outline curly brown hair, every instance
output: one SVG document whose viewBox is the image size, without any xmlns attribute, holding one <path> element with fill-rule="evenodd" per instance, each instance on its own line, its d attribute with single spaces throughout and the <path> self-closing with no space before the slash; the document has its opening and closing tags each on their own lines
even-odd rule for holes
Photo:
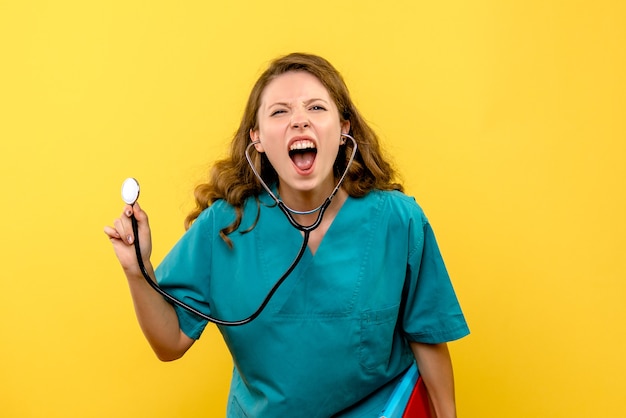
<svg viewBox="0 0 626 418">
<path fill-rule="evenodd" d="M 305 71 L 315 76 L 325 87 L 336 104 L 341 121 L 350 121 L 350 135 L 356 140 L 358 147 L 357 153 L 341 187 L 352 197 L 361 197 L 374 189 L 403 191 L 403 186 L 395 181 L 395 171 L 389 162 L 383 156 L 377 135 L 367 124 L 359 113 L 351 99 L 346 85 L 341 75 L 326 59 L 315 55 L 300 53 L 293 53 L 274 60 L 259 78 L 251 91 L 240 125 L 231 142 L 230 153 L 226 158 L 215 162 L 211 169 L 209 181 L 197 186 L 194 193 L 196 206 L 185 219 L 185 228 L 188 229 L 201 212 L 217 200 L 223 199 L 235 208 L 236 218 L 234 222 L 220 231 L 221 236 L 229 246 L 232 245 L 228 235 L 238 229 L 242 221 L 243 205 L 247 198 L 259 195 L 264 190 L 245 159 L 245 151 L 250 142 L 250 131 L 257 129 L 257 115 L 263 91 L 271 81 L 282 74 L 293 71 Z M 255 167 L 267 184 L 277 184 L 278 176 L 265 155 L 252 150 L 250 155 Z M 338 179 L 345 169 L 351 153 L 352 142 L 347 140 L 348 144 L 341 147 L 334 165 L 335 175 Z"/>
</svg>

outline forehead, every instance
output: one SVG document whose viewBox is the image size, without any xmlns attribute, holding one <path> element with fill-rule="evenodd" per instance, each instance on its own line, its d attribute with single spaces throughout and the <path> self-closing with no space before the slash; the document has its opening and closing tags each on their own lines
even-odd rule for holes
<svg viewBox="0 0 626 418">
<path fill-rule="evenodd" d="M 329 92 L 317 77 L 305 71 L 290 71 L 274 78 L 265 88 L 261 96 L 261 103 L 265 105 L 270 105 L 276 102 L 288 102 L 311 99 L 315 98 L 322 99 L 332 102 Z"/>
</svg>

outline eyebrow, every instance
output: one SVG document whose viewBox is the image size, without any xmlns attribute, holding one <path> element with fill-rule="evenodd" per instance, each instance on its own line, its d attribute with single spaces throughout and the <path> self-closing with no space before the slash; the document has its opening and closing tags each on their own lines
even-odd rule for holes
<svg viewBox="0 0 626 418">
<path fill-rule="evenodd" d="M 321 101 L 325 103 L 330 103 L 326 100 L 321 98 L 312 98 L 307 100 L 306 101 L 305 99 L 304 104 L 308 105 L 312 103 L 317 101 Z M 269 108 L 275 106 L 283 106 L 288 107 L 291 105 L 287 102 L 280 102 L 280 101 L 268 105 L 267 107 Z"/>
</svg>

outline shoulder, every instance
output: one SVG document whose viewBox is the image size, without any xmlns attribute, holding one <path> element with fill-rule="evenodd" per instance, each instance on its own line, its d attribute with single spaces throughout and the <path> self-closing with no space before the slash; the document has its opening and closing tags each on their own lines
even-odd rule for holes
<svg viewBox="0 0 626 418">
<path fill-rule="evenodd" d="M 428 222 L 423 210 L 414 197 L 407 195 L 402 192 L 393 190 L 381 190 L 375 189 L 363 197 L 364 203 L 375 204 L 381 206 L 381 212 L 390 216 L 393 216 L 405 221 L 419 221 L 422 225 Z"/>
<path fill-rule="evenodd" d="M 221 199 L 213 203 L 202 211 L 198 216 L 194 222 L 194 224 L 200 224 L 212 221 L 217 216 L 219 216 L 226 212 L 230 211 L 232 207 L 225 201 Z"/>
<path fill-rule="evenodd" d="M 237 208 L 223 199 L 219 199 L 211 204 L 210 206 L 203 210 L 195 221 L 194 225 L 197 223 L 201 225 L 209 223 L 224 226 L 233 222 L 237 217 Z M 248 212 L 252 211 L 252 212 L 256 213 L 257 205 L 255 201 L 255 195 L 246 199 L 244 202 L 242 210 L 244 215 Z"/>
<path fill-rule="evenodd" d="M 218 224 L 223 222 L 223 220 L 233 219 L 236 213 L 235 208 L 224 200 L 220 199 L 213 203 L 201 212 L 191 226 L 192 228 L 205 227 L 218 223 Z"/>
</svg>

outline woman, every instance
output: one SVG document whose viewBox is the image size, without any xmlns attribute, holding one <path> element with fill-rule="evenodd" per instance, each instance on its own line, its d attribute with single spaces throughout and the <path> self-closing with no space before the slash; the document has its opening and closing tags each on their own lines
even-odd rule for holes
<svg viewBox="0 0 626 418">
<path fill-rule="evenodd" d="M 162 288 L 202 312 L 227 321 L 250 316 L 295 257 L 303 234 L 293 227 L 260 182 L 246 159 L 246 152 L 265 183 L 291 211 L 294 220 L 305 226 L 316 222 L 320 205 L 330 196 L 345 171 L 345 178 L 317 226 L 310 234 L 305 255 L 256 320 L 239 327 L 219 327 L 233 357 L 234 367 L 227 413 L 228 417 L 377 417 L 402 373 L 416 360 L 438 417 L 455 417 L 455 406 L 452 368 L 446 342 L 463 337 L 469 332 L 426 217 L 413 199 L 403 194 L 389 163 L 382 156 L 377 137 L 358 112 L 339 73 L 323 58 L 306 54 L 292 54 L 275 60 L 253 87 L 239 128 L 232 142 L 230 156 L 214 165 L 209 182 L 196 188 L 196 209 L 186 218 L 187 231 L 154 273 L 150 263 L 151 240 L 146 213 L 137 204 L 126 206 L 121 217 L 105 229 L 128 280 L 139 323 L 157 356 L 165 362 L 181 357 L 201 334 L 207 321 L 165 301 L 143 279 L 134 254 L 130 215 L 137 217 L 143 262 Z M 349 163 L 355 143 L 358 148 L 353 162 Z"/>
</svg>

